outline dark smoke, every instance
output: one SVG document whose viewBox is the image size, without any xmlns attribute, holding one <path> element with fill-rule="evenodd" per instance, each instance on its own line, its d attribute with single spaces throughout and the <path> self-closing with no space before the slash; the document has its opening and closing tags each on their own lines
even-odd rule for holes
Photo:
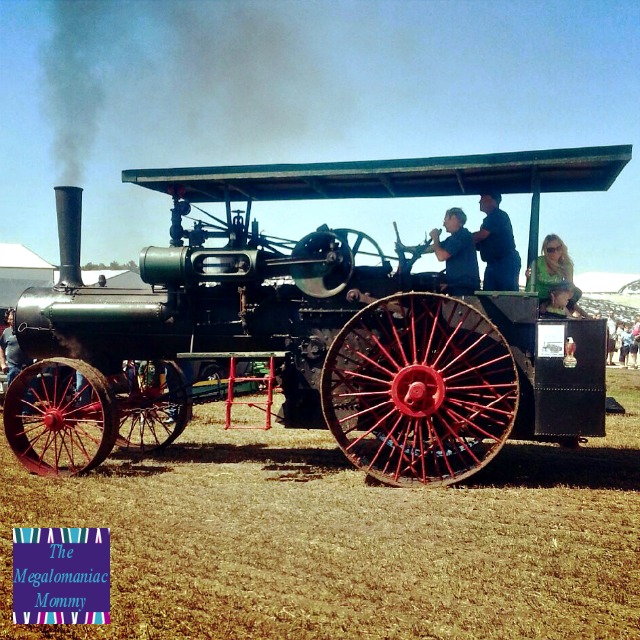
<svg viewBox="0 0 640 640">
<path fill-rule="evenodd" d="M 51 4 L 52 34 L 43 51 L 46 86 L 45 108 L 54 128 L 53 160 L 60 169 L 59 183 L 82 185 L 97 144 L 106 145 L 105 153 L 117 153 L 118 169 L 129 168 L 127 157 L 148 159 L 149 166 L 203 163 L 233 150 L 239 156 L 264 151 L 275 159 L 283 161 L 280 144 L 309 135 L 321 140 L 337 136 L 350 102 L 338 89 L 324 67 L 332 52 L 324 50 L 323 28 L 330 29 L 328 18 L 325 27 L 314 2 L 181 0 L 167 1 L 57 0 Z M 332 113 L 329 104 L 339 104 L 341 113 Z M 316 36 L 311 39 L 309 25 L 314 24 Z M 142 161 L 132 159 L 134 167 Z"/>
<path fill-rule="evenodd" d="M 168 243 L 167 209 L 139 212 L 151 199 L 148 193 L 120 185 L 120 172 L 124 169 L 320 161 L 328 159 L 326 150 L 352 128 L 366 99 L 353 91 L 354 70 L 337 62 L 345 52 L 327 44 L 335 40 L 338 21 L 323 2 L 291 0 L 98 0 L 56 0 L 44 6 L 50 7 L 51 35 L 43 50 L 45 108 L 53 129 L 53 164 L 59 168 L 55 183 L 84 187 L 83 261 L 130 261 L 142 245 Z"/>
<path fill-rule="evenodd" d="M 96 38 L 104 8 L 100 2 L 60 1 L 51 4 L 52 18 L 52 32 L 50 40 L 43 49 L 43 63 L 46 77 L 45 98 L 45 108 L 53 126 L 54 138 L 52 151 L 55 163 L 60 168 L 58 178 L 59 183 L 75 185 L 81 184 L 84 176 L 83 165 L 90 154 L 98 126 L 98 118 L 105 96 L 100 75 L 103 52 L 99 50 L 100 39 Z"/>
</svg>

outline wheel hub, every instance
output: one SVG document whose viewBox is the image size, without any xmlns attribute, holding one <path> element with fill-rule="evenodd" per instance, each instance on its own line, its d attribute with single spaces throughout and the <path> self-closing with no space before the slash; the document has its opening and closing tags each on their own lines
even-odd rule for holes
<svg viewBox="0 0 640 640">
<path fill-rule="evenodd" d="M 51 409 L 46 412 L 43 418 L 43 422 L 48 430 L 56 432 L 61 431 L 64 427 L 64 414 L 58 409 Z"/>
<path fill-rule="evenodd" d="M 391 396 L 398 410 L 409 417 L 424 417 L 432 414 L 438 409 L 444 400 L 445 394 L 445 386 L 441 376 L 435 369 L 426 365 L 415 364 L 404 367 L 396 374 L 391 387 Z"/>
</svg>

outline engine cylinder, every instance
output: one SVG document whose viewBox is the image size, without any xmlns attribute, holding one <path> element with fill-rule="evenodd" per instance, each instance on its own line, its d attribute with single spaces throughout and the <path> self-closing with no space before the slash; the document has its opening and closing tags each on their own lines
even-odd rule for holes
<svg viewBox="0 0 640 640">
<path fill-rule="evenodd" d="M 203 282 L 255 281 L 258 277 L 258 251 L 253 249 L 234 250 L 230 249 L 195 249 L 183 247 L 146 247 L 141 252 L 139 262 L 141 279 L 148 284 L 168 286 L 191 286 Z"/>
</svg>

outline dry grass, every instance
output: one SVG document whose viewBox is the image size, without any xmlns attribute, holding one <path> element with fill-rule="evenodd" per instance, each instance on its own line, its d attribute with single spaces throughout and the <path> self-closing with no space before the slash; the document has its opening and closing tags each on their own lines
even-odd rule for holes
<svg viewBox="0 0 640 640">
<path fill-rule="evenodd" d="M 607 417 L 608 438 L 594 439 L 579 451 L 513 441 L 485 471 L 456 489 L 402 490 L 366 485 L 362 474 L 348 465 L 327 432 L 288 431 L 276 426 L 271 432 L 227 431 L 206 422 L 219 419 L 222 405 L 196 406 L 196 420 L 166 453 L 141 461 L 116 454 L 88 477 L 53 481 L 29 475 L 16 463 L 3 438 L 0 448 L 1 522 L 0 638 L 187 638 L 303 640 L 373 639 L 638 639 L 640 633 L 640 371 L 608 371 L 610 392 L 627 408 L 628 415 Z M 111 626 L 12 626 L 11 528 L 15 526 L 109 526 L 112 534 Z"/>
</svg>

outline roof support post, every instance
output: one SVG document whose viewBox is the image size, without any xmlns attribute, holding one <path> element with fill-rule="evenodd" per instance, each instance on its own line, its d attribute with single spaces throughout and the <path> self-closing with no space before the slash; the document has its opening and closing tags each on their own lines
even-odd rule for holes
<svg viewBox="0 0 640 640">
<path fill-rule="evenodd" d="M 526 268 L 531 267 L 532 270 L 528 285 L 527 290 L 532 291 L 536 291 L 537 277 L 535 266 L 538 253 L 539 235 L 540 192 L 540 179 L 537 171 L 534 167 L 532 178 L 532 194 L 531 210 L 529 230 L 529 241 Z"/>
<path fill-rule="evenodd" d="M 184 234 L 184 230 L 182 224 L 182 216 L 188 214 L 190 209 L 188 203 L 180 200 L 181 196 L 179 188 L 174 190 L 173 195 L 173 207 L 171 210 L 170 244 L 171 247 L 180 247 L 184 244 L 182 239 Z"/>
<path fill-rule="evenodd" d="M 249 228 L 250 222 L 251 212 L 252 200 L 248 198 L 246 206 L 245 218 L 244 229 L 244 234 L 245 242 L 248 235 Z"/>
<path fill-rule="evenodd" d="M 231 203 L 229 186 L 225 184 L 224 191 L 225 199 L 226 213 L 227 227 L 229 231 L 231 228 L 232 222 L 232 218 Z"/>
</svg>

